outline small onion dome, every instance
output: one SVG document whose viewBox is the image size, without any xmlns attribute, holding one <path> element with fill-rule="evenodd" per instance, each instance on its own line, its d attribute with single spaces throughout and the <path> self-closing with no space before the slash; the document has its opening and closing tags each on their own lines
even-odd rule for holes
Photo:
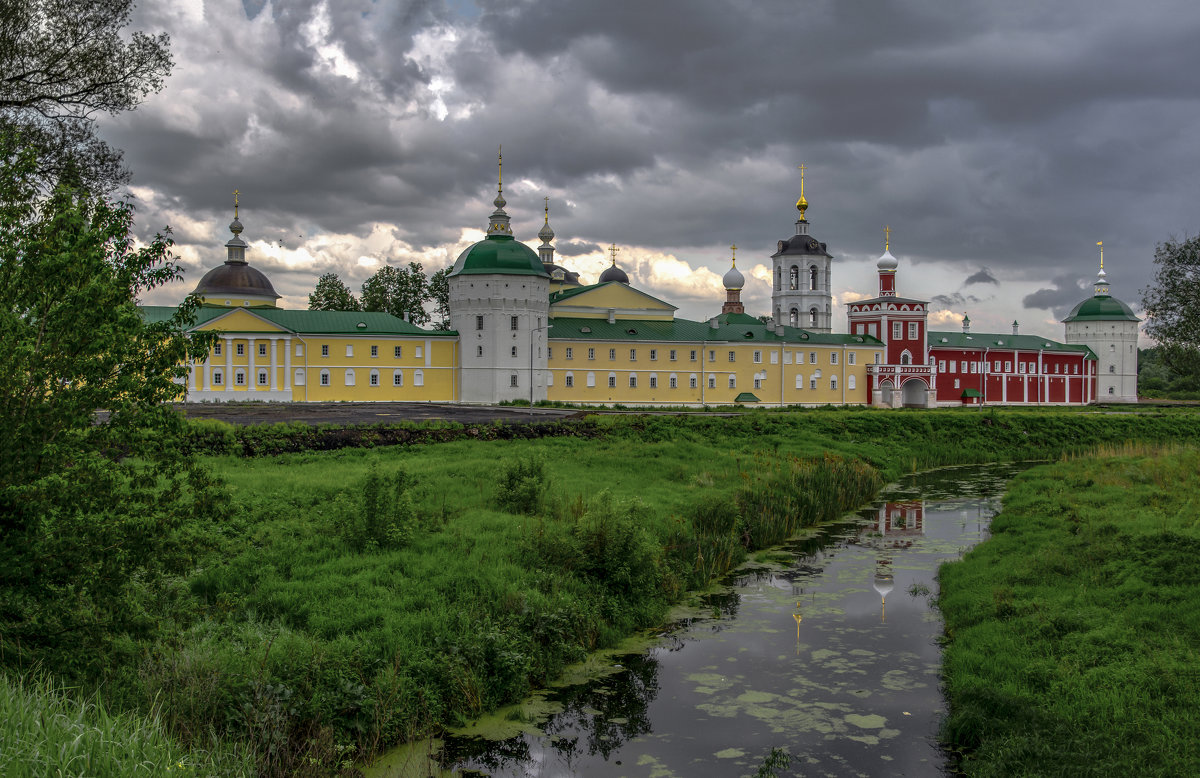
<svg viewBox="0 0 1200 778">
<path fill-rule="evenodd" d="M 239 219 L 235 215 L 235 219 L 230 223 L 229 228 L 230 232 L 236 236 L 240 234 L 244 229 L 242 224 Z"/>
<path fill-rule="evenodd" d="M 890 250 L 886 249 L 885 251 L 878 260 L 877 265 L 878 270 L 892 272 L 896 270 L 898 266 L 898 262 L 895 257 L 891 255 Z"/>
<path fill-rule="evenodd" d="M 548 219 L 538 233 L 538 237 L 545 243 L 549 243 L 555 236 L 553 229 L 548 225 Z"/>
<path fill-rule="evenodd" d="M 615 262 L 601 274 L 599 278 L 599 283 L 618 282 L 628 285 L 630 283 L 628 275 L 615 264 Z"/>
<path fill-rule="evenodd" d="M 736 265 L 731 263 L 731 267 L 723 276 L 723 285 L 726 290 L 740 290 L 744 287 L 745 279 L 742 273 L 736 269 Z"/>
</svg>

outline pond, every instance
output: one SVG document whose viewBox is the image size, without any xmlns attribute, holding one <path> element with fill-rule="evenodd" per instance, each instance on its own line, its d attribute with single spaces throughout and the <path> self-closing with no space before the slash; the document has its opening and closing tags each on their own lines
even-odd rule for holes
<svg viewBox="0 0 1200 778">
<path fill-rule="evenodd" d="M 367 772 L 368 776 L 438 775 L 545 776 L 753 776 L 774 748 L 787 750 L 792 763 L 778 775 L 937 775 L 945 772 L 946 758 L 935 740 L 944 705 L 939 688 L 941 618 L 931 606 L 939 563 L 959 556 L 983 538 L 1008 480 L 1025 465 L 949 468 L 912 476 L 886 490 L 877 503 L 771 553 L 769 564 L 742 568 L 722 586 L 638 648 L 600 654 L 560 685 L 471 728 L 388 753 Z"/>
</svg>

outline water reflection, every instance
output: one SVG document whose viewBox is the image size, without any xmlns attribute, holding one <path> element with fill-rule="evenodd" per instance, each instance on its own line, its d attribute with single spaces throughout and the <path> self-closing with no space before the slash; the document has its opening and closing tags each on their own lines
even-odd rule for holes
<svg viewBox="0 0 1200 778">
<path fill-rule="evenodd" d="M 642 775 L 647 776 L 740 775 L 752 774 L 772 747 L 786 747 L 793 756 L 793 771 L 807 775 L 938 774 L 945 762 L 933 739 L 942 707 L 938 684 L 940 622 L 923 595 L 934 591 L 937 564 L 958 555 L 982 538 L 1005 484 L 1018 467 L 957 468 L 908 478 L 874 506 L 787 546 L 792 560 L 781 566 L 742 571 L 722 591 L 705 596 L 700 614 L 675 622 L 650 651 L 621 657 L 619 671 L 591 682 L 554 691 L 548 695 L 559 711 L 538 722 L 538 732 L 502 740 L 448 736 L 437 759 L 442 768 L 500 776 Z"/>
</svg>

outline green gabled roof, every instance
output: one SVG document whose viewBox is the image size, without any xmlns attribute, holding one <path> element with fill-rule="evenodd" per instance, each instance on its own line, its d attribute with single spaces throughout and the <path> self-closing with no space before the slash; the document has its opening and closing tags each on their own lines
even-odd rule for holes
<svg viewBox="0 0 1200 778">
<path fill-rule="evenodd" d="M 983 396 L 980 391 L 973 388 L 969 388 L 964 390 L 960 396 L 962 398 L 980 398 Z"/>
<path fill-rule="evenodd" d="M 1106 295 L 1098 295 L 1079 302 L 1062 322 L 1083 321 L 1141 321 L 1123 301 Z"/>
<path fill-rule="evenodd" d="M 989 348 L 1007 348 L 1032 351 L 1047 350 L 1083 353 L 1095 357 L 1087 345 L 1066 344 L 1034 335 L 1020 335 L 985 333 L 964 333 L 960 331 L 942 332 L 929 331 L 928 342 L 931 347 L 984 349 Z"/>
<path fill-rule="evenodd" d="M 473 274 L 491 274 L 549 276 L 536 252 L 510 235 L 493 234 L 467 248 L 459 255 L 449 275 L 453 276 Z"/>
<path fill-rule="evenodd" d="M 427 330 L 384 312 L 322 311 L 280 309 L 268 307 L 231 307 L 204 305 L 199 308 L 194 328 L 203 325 L 226 314 L 238 311 L 250 313 L 287 330 L 300 334 L 362 335 L 458 336 L 456 331 Z M 143 306 L 139 308 L 148 322 L 167 321 L 176 309 L 169 306 Z M 272 332 L 267 327 L 261 332 Z M 251 331 L 239 327 L 239 331 Z"/>
<path fill-rule="evenodd" d="M 620 319 L 611 324 L 605 319 L 555 317 L 550 320 L 549 338 L 558 339 L 612 341 L 738 342 L 781 343 L 790 345 L 881 346 L 882 342 L 875 338 L 864 335 L 841 335 L 814 333 L 786 326 L 782 336 L 776 334 L 775 330 L 760 323 L 721 323 L 718 316 L 718 327 L 711 327 L 709 323 L 678 319 L 667 321 Z"/>
</svg>

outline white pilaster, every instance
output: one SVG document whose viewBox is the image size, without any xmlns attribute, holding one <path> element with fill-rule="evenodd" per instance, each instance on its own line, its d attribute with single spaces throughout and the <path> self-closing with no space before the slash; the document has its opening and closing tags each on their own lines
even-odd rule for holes
<svg viewBox="0 0 1200 778">
<path fill-rule="evenodd" d="M 247 379 L 248 387 L 248 391 L 257 391 L 257 384 L 255 372 L 255 348 L 255 339 L 251 337 L 248 341 L 247 351 L 248 355 Z"/>
<path fill-rule="evenodd" d="M 233 391 L 233 367 L 232 363 L 233 349 L 233 340 L 232 336 L 224 336 L 224 343 L 226 359 L 226 368 L 225 375 L 223 379 L 223 391 L 229 392 Z"/>
</svg>

